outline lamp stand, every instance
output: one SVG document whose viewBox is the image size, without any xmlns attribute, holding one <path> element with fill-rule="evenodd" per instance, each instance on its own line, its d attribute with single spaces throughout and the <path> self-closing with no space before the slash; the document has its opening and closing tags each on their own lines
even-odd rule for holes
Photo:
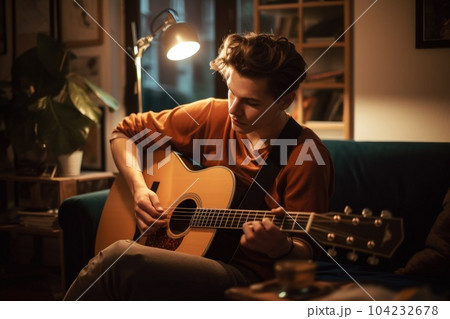
<svg viewBox="0 0 450 319">
<path fill-rule="evenodd" d="M 143 112 L 142 86 L 142 81 L 141 83 L 142 75 L 142 64 L 141 64 L 143 52 L 149 47 L 152 40 L 154 39 L 154 35 L 147 36 L 136 40 L 137 36 L 136 35 L 136 26 L 134 22 L 132 22 L 132 33 L 134 45 L 133 48 L 134 59 L 136 71 L 136 89 L 138 97 L 138 111 L 139 113 Z"/>
</svg>

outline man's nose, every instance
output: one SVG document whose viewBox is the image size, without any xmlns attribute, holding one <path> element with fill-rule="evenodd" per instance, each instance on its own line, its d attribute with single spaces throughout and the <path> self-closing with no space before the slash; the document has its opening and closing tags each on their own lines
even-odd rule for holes
<svg viewBox="0 0 450 319">
<path fill-rule="evenodd" d="M 239 98 L 234 98 L 234 100 L 230 101 L 229 112 L 230 114 L 234 115 L 238 115 L 242 113 L 242 103 Z"/>
</svg>

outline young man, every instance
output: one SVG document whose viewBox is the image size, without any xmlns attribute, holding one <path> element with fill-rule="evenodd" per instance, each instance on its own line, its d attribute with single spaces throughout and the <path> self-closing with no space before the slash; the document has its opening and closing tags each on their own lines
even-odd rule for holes
<svg viewBox="0 0 450 319">
<path fill-rule="evenodd" d="M 114 130 L 111 140 L 112 151 L 117 167 L 126 180 L 134 200 L 135 212 L 138 228 L 143 232 L 149 227 L 167 227 L 167 220 L 157 195 L 145 183 L 142 173 L 127 164 L 127 140 L 146 129 L 170 137 L 170 147 L 188 157 L 193 157 L 194 141 L 200 139 L 222 141 L 222 157 L 208 156 L 217 153 L 216 145 L 206 145 L 202 148 L 201 165 L 205 167 L 220 165 L 229 167 L 243 184 L 249 186 L 261 166 L 261 159 L 268 155 L 272 140 L 277 138 L 290 119 L 289 114 L 285 111 L 295 99 L 295 92 L 305 73 L 305 61 L 288 40 L 271 35 L 251 33 L 243 36 L 235 34 L 229 35 L 222 44 L 217 58 L 210 63 L 211 68 L 222 75 L 228 86 L 228 99 L 206 99 L 158 113 L 151 112 L 129 115 Z M 196 300 L 224 299 L 224 290 L 232 286 L 246 285 L 273 277 L 273 266 L 276 261 L 285 258 L 311 259 L 315 251 L 306 235 L 292 237 L 283 232 L 268 219 L 260 221 L 248 222 L 243 225 L 239 246 L 230 263 L 141 245 L 127 241 L 120 241 L 108 247 L 90 261 L 69 289 L 65 299 L 126 300 Z M 327 150 L 320 140 L 310 129 L 303 127 L 290 156 L 268 191 L 271 195 L 265 197 L 265 204 L 276 213 L 281 214 L 285 211 L 297 211 L 326 212 L 333 187 L 333 167 Z M 315 152 L 312 160 L 298 161 L 303 146 L 312 141 Z"/>
</svg>

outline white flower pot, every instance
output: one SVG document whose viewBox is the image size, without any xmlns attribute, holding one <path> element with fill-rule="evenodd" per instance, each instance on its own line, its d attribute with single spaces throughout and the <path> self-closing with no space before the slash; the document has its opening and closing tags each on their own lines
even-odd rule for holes
<svg viewBox="0 0 450 319">
<path fill-rule="evenodd" d="M 58 159 L 59 169 L 60 176 L 67 177 L 72 176 L 76 176 L 80 175 L 81 166 L 83 154 L 83 150 L 78 150 L 70 154 L 65 154 L 59 155 L 57 159 Z"/>
</svg>

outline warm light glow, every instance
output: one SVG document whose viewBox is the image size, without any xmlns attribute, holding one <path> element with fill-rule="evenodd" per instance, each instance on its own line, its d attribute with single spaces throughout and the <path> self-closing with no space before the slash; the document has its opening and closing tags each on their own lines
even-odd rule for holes
<svg viewBox="0 0 450 319">
<path fill-rule="evenodd" d="M 177 61 L 185 59 L 193 55 L 200 49 L 200 45 L 198 42 L 192 41 L 187 41 L 178 44 L 169 49 L 167 53 L 167 58 L 171 60 Z"/>
</svg>

